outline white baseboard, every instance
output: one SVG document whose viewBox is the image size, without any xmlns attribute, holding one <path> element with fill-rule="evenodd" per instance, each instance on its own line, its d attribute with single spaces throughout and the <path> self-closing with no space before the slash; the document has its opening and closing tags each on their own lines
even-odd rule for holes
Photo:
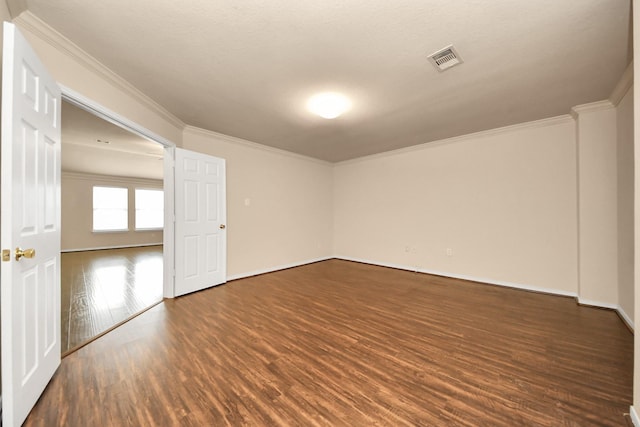
<svg viewBox="0 0 640 427">
<path fill-rule="evenodd" d="M 635 427 L 640 427 L 640 418 L 639 418 L 637 413 L 635 410 L 634 406 L 631 406 L 630 409 L 630 415 L 632 422 Z"/>
<path fill-rule="evenodd" d="M 576 293 L 568 291 L 541 287 L 518 283 L 468 276 L 445 272 L 422 269 L 418 269 L 418 272 L 428 274 L 459 279 L 476 282 L 500 286 L 505 287 L 550 294 L 562 296 L 577 297 Z"/>
<path fill-rule="evenodd" d="M 398 264 L 382 262 L 374 261 L 367 260 L 358 258 L 343 256 L 336 256 L 333 258 L 349 261 L 367 264 L 385 267 L 403 270 L 415 272 L 418 272 L 418 268 L 414 267 L 406 266 Z"/>
<path fill-rule="evenodd" d="M 619 306 L 616 310 L 625 322 L 629 328 L 633 331 L 635 331 L 634 323 L 624 310 Z"/>
<path fill-rule="evenodd" d="M 264 274 L 287 269 L 301 266 L 327 260 L 335 258 L 332 256 L 327 256 L 329 257 L 324 257 L 302 261 L 294 263 L 276 266 L 263 269 L 256 270 L 249 272 L 232 275 L 227 277 L 227 281 L 231 281 L 258 275 Z"/>
<path fill-rule="evenodd" d="M 575 297 L 580 304 L 602 308 L 611 309 L 617 311 L 622 319 L 632 331 L 635 331 L 634 323 L 624 310 L 618 304 L 605 303 L 581 298 L 575 293 L 557 289 L 545 288 L 522 284 L 476 277 L 426 269 L 389 263 L 372 261 L 363 259 L 343 256 L 337 256 L 334 258 L 350 261 L 392 268 L 415 272 L 453 278 L 488 284 L 550 294 L 555 295 Z"/>
<path fill-rule="evenodd" d="M 577 294 L 569 291 L 546 288 L 516 283 L 484 278 L 473 277 L 471 276 L 439 271 L 388 263 L 367 260 L 349 257 L 340 256 L 336 256 L 336 258 L 350 261 L 387 267 L 415 272 L 440 276 L 488 284 L 531 291 L 564 296 L 577 297 Z"/>
<path fill-rule="evenodd" d="M 364 259 L 345 256 L 329 256 L 288 264 L 233 275 L 227 277 L 227 281 L 230 281 L 296 267 L 317 262 L 333 259 L 337 259 L 403 270 L 419 273 L 428 274 L 476 282 L 482 284 L 488 284 L 554 295 L 574 297 L 580 304 L 603 308 L 616 310 L 620 316 L 630 329 L 634 331 L 634 323 L 624 310 L 618 305 L 583 299 L 579 297 L 576 293 L 563 290 L 533 286 L 524 284 L 477 277 L 414 267 L 390 263 L 374 261 Z"/>
<path fill-rule="evenodd" d="M 582 305 L 598 307 L 603 308 L 605 308 L 617 310 L 619 307 L 618 305 L 610 303 L 601 302 L 593 300 L 589 300 L 581 297 L 577 297 L 578 303 Z"/>
<path fill-rule="evenodd" d="M 635 332 L 634 323 L 628 315 L 622 308 L 620 305 L 610 303 L 606 303 L 592 300 L 588 300 L 580 297 L 577 298 L 579 304 L 583 305 L 596 307 L 610 309 L 617 311 L 620 316 L 629 328 Z"/>
<path fill-rule="evenodd" d="M 141 247 L 158 246 L 162 246 L 164 242 L 160 242 L 156 243 L 139 244 L 131 245 L 126 245 L 98 247 L 83 248 L 75 249 L 67 249 L 61 250 L 61 253 L 81 252 L 84 251 L 106 250 L 111 249 L 119 249 L 134 248 Z"/>
</svg>

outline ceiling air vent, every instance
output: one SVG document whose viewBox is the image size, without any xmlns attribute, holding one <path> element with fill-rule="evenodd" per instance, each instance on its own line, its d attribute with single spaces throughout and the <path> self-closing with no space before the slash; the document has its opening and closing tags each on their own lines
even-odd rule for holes
<svg viewBox="0 0 640 427">
<path fill-rule="evenodd" d="M 429 60 L 434 66 L 439 71 L 444 71 L 456 65 L 461 64 L 463 60 L 452 45 L 450 45 L 430 55 L 429 56 Z"/>
</svg>

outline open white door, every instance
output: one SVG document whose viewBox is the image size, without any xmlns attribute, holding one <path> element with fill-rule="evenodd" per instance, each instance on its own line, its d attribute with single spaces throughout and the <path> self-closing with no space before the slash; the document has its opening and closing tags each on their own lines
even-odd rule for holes
<svg viewBox="0 0 640 427">
<path fill-rule="evenodd" d="M 61 355 L 60 340 L 60 169 L 61 138 L 60 129 L 60 89 L 13 24 L 4 23 L 2 99 L 1 188 L 0 242 L 2 249 L 2 261 L 0 265 L 2 369 L 2 414 L 3 426 L 12 427 L 21 425 L 60 364 Z"/>
<path fill-rule="evenodd" d="M 182 295 L 226 282 L 226 178 L 225 160 L 203 154 L 176 148 L 175 155 L 175 296 Z"/>
</svg>

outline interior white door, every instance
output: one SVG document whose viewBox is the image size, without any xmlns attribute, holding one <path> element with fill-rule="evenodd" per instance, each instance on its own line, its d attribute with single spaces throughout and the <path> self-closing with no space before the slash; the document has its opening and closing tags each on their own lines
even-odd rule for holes
<svg viewBox="0 0 640 427">
<path fill-rule="evenodd" d="M 176 148 L 175 156 L 175 295 L 177 296 L 196 291 L 226 282 L 226 175 L 225 160 L 207 155 Z"/>
<path fill-rule="evenodd" d="M 1 216 L 0 220 L 2 259 L 0 266 L 2 355 L 2 418 L 4 427 L 18 426 L 22 423 L 60 364 L 60 170 L 61 141 L 60 126 L 60 89 L 24 38 L 12 24 L 5 22 L 3 52 L 1 169 L 2 175 L 0 202 Z"/>
</svg>

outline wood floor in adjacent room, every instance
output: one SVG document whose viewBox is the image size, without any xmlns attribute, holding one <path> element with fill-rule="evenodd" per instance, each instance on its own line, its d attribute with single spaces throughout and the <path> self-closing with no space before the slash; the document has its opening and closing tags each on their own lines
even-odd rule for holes
<svg viewBox="0 0 640 427">
<path fill-rule="evenodd" d="M 336 260 L 332 260 L 245 279 L 162 303 L 65 358 L 24 426 L 294 426 L 623 426 L 632 398 L 633 336 L 613 311 L 579 306 L 571 299 Z"/>
<path fill-rule="evenodd" d="M 157 246 L 73 252 L 61 254 L 61 350 L 63 354 L 83 344 L 152 305 L 162 300 L 163 250 L 161 245 Z"/>
</svg>

